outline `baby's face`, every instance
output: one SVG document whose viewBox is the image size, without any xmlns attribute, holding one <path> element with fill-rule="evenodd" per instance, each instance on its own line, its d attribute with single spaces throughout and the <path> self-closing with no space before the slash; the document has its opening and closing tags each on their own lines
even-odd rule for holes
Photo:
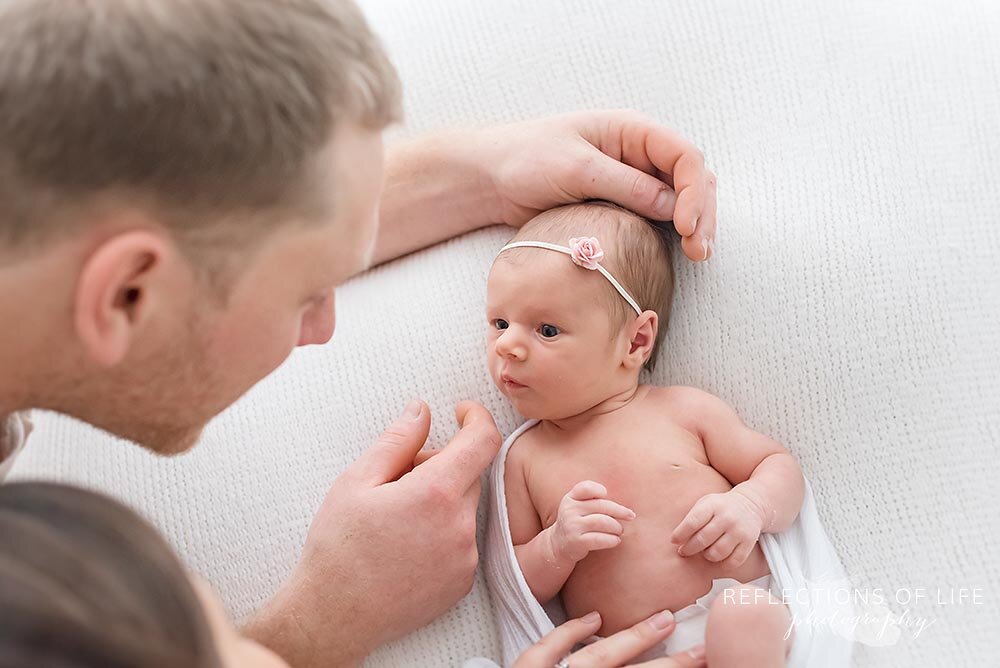
<svg viewBox="0 0 1000 668">
<path fill-rule="evenodd" d="M 597 272 L 579 268 L 567 255 L 543 249 L 525 249 L 514 263 L 501 254 L 492 268 L 487 285 L 488 363 L 493 381 L 525 418 L 560 419 L 577 415 L 607 399 L 621 376 L 622 361 L 627 345 L 624 329 L 613 337 L 603 277 Z"/>
</svg>

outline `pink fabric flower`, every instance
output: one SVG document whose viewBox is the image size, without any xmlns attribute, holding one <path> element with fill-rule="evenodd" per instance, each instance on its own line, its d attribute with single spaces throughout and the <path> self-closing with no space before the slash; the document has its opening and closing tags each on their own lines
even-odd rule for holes
<svg viewBox="0 0 1000 668">
<path fill-rule="evenodd" d="M 569 245 L 572 252 L 571 258 L 574 263 L 589 270 L 596 270 L 600 261 L 604 258 L 604 253 L 598 240 L 593 237 L 586 238 L 582 237 L 578 238 L 570 238 Z"/>
</svg>

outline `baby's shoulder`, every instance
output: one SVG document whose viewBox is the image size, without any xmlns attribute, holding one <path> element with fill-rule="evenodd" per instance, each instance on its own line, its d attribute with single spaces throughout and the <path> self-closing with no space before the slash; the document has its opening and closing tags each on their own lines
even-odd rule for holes
<svg viewBox="0 0 1000 668">
<path fill-rule="evenodd" d="M 648 385 L 644 386 L 647 390 L 646 399 L 662 406 L 673 407 L 680 409 L 692 409 L 703 405 L 708 402 L 719 400 L 716 396 L 697 387 L 685 385 L 676 385 L 664 386 Z"/>
<path fill-rule="evenodd" d="M 644 403 L 647 409 L 655 414 L 678 423 L 692 429 L 703 418 L 706 408 L 721 400 L 718 397 L 696 387 L 684 385 L 658 386 L 649 385 Z"/>
<path fill-rule="evenodd" d="M 507 461 L 508 465 L 517 465 L 523 462 L 529 457 L 531 452 L 537 447 L 539 431 L 536 424 L 522 432 L 510 445 L 507 452 Z"/>
</svg>

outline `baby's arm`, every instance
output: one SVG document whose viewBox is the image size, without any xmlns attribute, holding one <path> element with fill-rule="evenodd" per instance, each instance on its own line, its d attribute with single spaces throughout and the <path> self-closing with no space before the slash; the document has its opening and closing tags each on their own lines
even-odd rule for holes
<svg viewBox="0 0 1000 668">
<path fill-rule="evenodd" d="M 620 544 L 623 531 L 621 522 L 634 518 L 634 512 L 607 499 L 607 491 L 601 484 L 591 481 L 582 481 L 562 498 L 556 521 L 543 531 L 540 519 L 529 496 L 521 457 L 512 458 L 512 451 L 504 471 L 508 517 L 515 554 L 524 577 L 532 593 L 541 604 L 548 602 L 560 591 L 575 567 L 590 551 L 615 547 Z"/>
<path fill-rule="evenodd" d="M 678 388 L 683 394 L 682 401 L 687 414 L 694 416 L 710 464 L 735 486 L 727 495 L 708 495 L 697 503 L 672 536 L 674 542 L 682 544 L 682 554 L 687 556 L 713 545 L 718 538 L 716 528 L 706 531 L 715 516 L 728 515 L 715 524 L 741 521 L 740 513 L 745 511 L 759 518 L 759 528 L 752 527 L 743 533 L 775 533 L 787 529 L 798 515 L 804 495 L 804 483 L 800 467 L 786 448 L 776 441 L 747 427 L 732 408 L 719 398 L 695 388 Z M 705 558 L 715 561 L 722 560 L 712 557 L 748 554 L 756 540 L 755 535 L 749 545 L 741 545 L 742 549 L 726 551 L 726 542 Z M 750 539 L 739 534 L 735 539 L 744 544 Z"/>
<path fill-rule="evenodd" d="M 540 603 L 545 604 L 558 593 L 573 570 L 575 562 L 561 561 L 555 558 L 547 534 L 543 532 L 541 522 L 528 493 L 522 457 L 519 449 L 512 449 L 508 455 L 504 473 L 505 492 L 511 536 L 517 561 L 532 593 Z"/>
</svg>

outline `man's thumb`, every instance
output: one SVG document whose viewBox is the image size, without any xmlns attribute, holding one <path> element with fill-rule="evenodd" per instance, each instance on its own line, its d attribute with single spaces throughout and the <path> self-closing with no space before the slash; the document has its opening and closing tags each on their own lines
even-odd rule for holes
<svg viewBox="0 0 1000 668">
<path fill-rule="evenodd" d="M 430 411 L 422 400 L 414 400 L 406 408 L 401 416 L 382 432 L 375 444 L 362 455 L 351 468 L 353 474 L 359 477 L 372 486 L 377 486 L 396 479 L 411 468 L 416 454 L 426 442 L 430 427 Z"/>
</svg>

